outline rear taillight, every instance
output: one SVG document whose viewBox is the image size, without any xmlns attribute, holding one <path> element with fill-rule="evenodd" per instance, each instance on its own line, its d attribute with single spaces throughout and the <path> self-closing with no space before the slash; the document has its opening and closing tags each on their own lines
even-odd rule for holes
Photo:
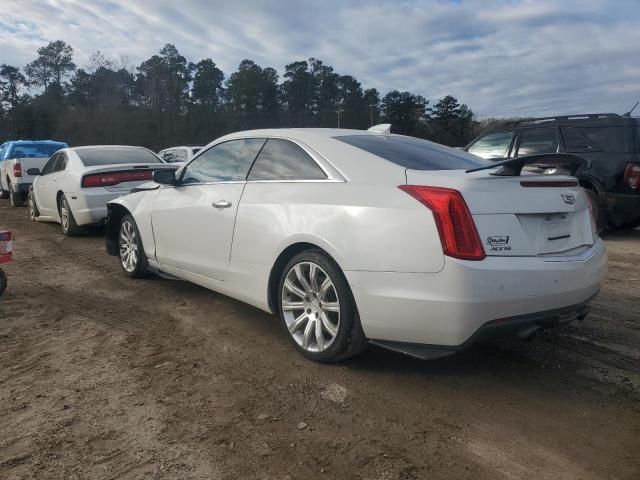
<svg viewBox="0 0 640 480">
<path fill-rule="evenodd" d="M 17 162 L 15 162 L 13 166 L 13 173 L 14 177 L 21 177 L 22 175 L 22 171 L 21 164 Z"/>
<path fill-rule="evenodd" d="M 462 195 L 457 190 L 439 187 L 411 185 L 403 185 L 398 187 L 425 205 L 432 211 L 439 234 L 444 254 L 453 257 L 466 260 L 483 260 L 486 255 L 471 214 Z"/>
<path fill-rule="evenodd" d="M 597 227 L 597 221 L 596 221 L 592 196 L 588 194 L 586 194 L 586 190 L 585 189 L 585 193 L 587 196 L 587 201 L 592 227 L 592 231 L 597 235 L 598 228 Z"/>
<path fill-rule="evenodd" d="M 82 179 L 82 188 L 103 187 L 116 185 L 125 182 L 140 181 L 151 180 L 152 178 L 153 170 L 136 170 L 134 171 L 123 171 L 99 173 L 85 175 Z"/>
<path fill-rule="evenodd" d="M 637 189 L 640 185 L 640 164 L 635 163 L 629 163 L 626 167 L 624 175 L 624 182 L 629 185 L 633 189 Z"/>
</svg>

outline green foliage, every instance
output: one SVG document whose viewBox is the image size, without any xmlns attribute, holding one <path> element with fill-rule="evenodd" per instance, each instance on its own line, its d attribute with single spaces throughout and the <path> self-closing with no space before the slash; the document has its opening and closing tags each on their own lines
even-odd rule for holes
<svg viewBox="0 0 640 480">
<path fill-rule="evenodd" d="M 422 125 L 428 119 L 427 106 L 429 102 L 422 96 L 413 94 L 407 91 L 401 92 L 394 90 L 385 95 L 382 101 L 382 109 L 384 116 L 384 121 L 393 125 L 395 133 L 400 133 L 405 135 L 418 136 Z"/>
<path fill-rule="evenodd" d="M 472 127 L 473 119 L 473 113 L 467 105 L 458 103 L 457 99 L 449 95 L 437 101 L 439 102 L 432 108 L 432 121 L 430 125 L 431 129 L 430 136 L 434 141 L 448 145 L 463 146 L 467 144 L 472 138 L 473 131 Z"/>
<path fill-rule="evenodd" d="M 243 60 L 227 78 L 210 57 L 191 64 L 174 45 L 168 44 L 134 69 L 130 68 L 125 56 L 117 63 L 98 51 L 92 54 L 86 67 L 77 69 L 73 61 L 73 48 L 62 41 L 56 41 L 38 49 L 37 58 L 24 67 L 25 77 L 16 66 L 0 66 L 0 139 L 8 137 L 57 138 L 74 145 L 110 143 L 143 145 L 156 150 L 176 144 L 202 144 L 231 131 L 254 128 L 317 126 L 363 129 L 378 123 L 392 123 L 392 132 L 428 138 L 450 145 L 463 145 L 475 132 L 477 125 L 469 108 L 450 96 L 444 97 L 430 110 L 426 98 L 409 92 L 391 91 L 382 97 L 376 88 L 365 89 L 355 77 L 338 73 L 315 57 L 286 64 L 282 84 L 275 68 L 261 66 L 249 59 Z"/>
<path fill-rule="evenodd" d="M 44 87 L 45 91 L 54 83 L 61 87 L 62 81 L 76 66 L 73 62 L 73 50 L 71 46 L 60 40 L 58 40 L 38 49 L 38 57 L 24 68 L 32 84 Z"/>
</svg>

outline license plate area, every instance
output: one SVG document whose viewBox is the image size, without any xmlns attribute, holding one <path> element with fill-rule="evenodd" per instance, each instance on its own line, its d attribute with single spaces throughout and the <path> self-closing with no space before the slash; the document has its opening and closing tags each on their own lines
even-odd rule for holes
<svg viewBox="0 0 640 480">
<path fill-rule="evenodd" d="M 571 213 L 561 213 L 557 214 L 546 214 L 542 215 L 540 229 L 538 239 L 538 253 L 544 254 L 566 250 L 572 247 L 572 236 L 570 218 Z"/>
</svg>

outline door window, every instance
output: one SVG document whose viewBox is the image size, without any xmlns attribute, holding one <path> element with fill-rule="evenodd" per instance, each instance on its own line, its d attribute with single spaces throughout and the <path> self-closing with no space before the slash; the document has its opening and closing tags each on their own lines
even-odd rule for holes
<svg viewBox="0 0 640 480">
<path fill-rule="evenodd" d="M 512 132 L 495 132 L 484 136 L 477 140 L 468 150 L 470 153 L 486 159 L 493 158 L 505 158 L 508 153 L 508 148 L 511 142 L 512 136 Z"/>
<path fill-rule="evenodd" d="M 258 153 L 264 144 L 266 139 L 239 139 L 225 142 L 214 146 L 202 153 L 187 166 L 182 177 L 182 184 L 213 182 L 236 181 L 244 181 Z"/>
<path fill-rule="evenodd" d="M 325 179 L 326 175 L 313 159 L 299 146 L 292 142 L 281 139 L 269 139 L 261 151 L 253 166 L 249 175 L 248 180 L 294 180 Z"/>
<path fill-rule="evenodd" d="M 528 129 L 521 132 L 517 154 L 517 156 L 533 155 L 537 154 L 554 153 L 558 152 L 558 140 L 555 128 L 539 128 L 537 129 Z"/>
</svg>

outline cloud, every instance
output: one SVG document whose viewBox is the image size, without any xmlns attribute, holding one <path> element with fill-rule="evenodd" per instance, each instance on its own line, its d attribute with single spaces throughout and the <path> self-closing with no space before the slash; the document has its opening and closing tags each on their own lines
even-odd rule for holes
<svg viewBox="0 0 640 480">
<path fill-rule="evenodd" d="M 624 112 L 640 95 L 640 64 L 637 49 L 640 42 L 640 3 L 634 0 L 566 0 L 562 1 L 524 0 L 449 1 L 445 0 L 366 1 L 278 1 L 240 0 L 235 2 L 200 0 L 165 1 L 155 0 L 119 0 L 26 2 L 22 0 L 4 0 L 0 29 L 0 62 L 23 66 L 35 57 L 36 48 L 59 38 L 74 46 L 77 65 L 87 65 L 89 55 L 96 49 L 115 59 L 125 54 L 133 66 L 157 52 L 166 43 L 173 43 L 192 62 L 209 56 L 229 75 L 244 57 L 264 66 L 272 66 L 282 74 L 287 63 L 311 57 L 319 58 L 343 74 L 353 75 L 367 87 L 375 87 L 384 92 L 397 88 L 421 94 L 433 102 L 449 93 L 470 105 L 479 116 L 537 115 L 602 111 Z"/>
</svg>

